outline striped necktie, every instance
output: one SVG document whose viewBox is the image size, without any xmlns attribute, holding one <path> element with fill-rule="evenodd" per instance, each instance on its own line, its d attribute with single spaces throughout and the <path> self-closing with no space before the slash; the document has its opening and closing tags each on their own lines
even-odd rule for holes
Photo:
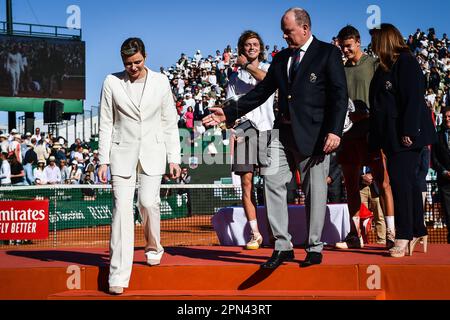
<svg viewBox="0 0 450 320">
<path fill-rule="evenodd" d="M 297 71 L 301 61 L 301 57 L 302 49 L 295 49 L 297 50 L 293 50 L 290 70 L 289 71 L 289 75 L 290 81 L 292 81 Z"/>
</svg>

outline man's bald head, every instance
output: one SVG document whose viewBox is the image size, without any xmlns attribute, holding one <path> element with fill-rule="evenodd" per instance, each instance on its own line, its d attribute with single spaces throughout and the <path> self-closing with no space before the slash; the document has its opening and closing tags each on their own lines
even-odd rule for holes
<svg viewBox="0 0 450 320">
<path fill-rule="evenodd" d="M 293 14 L 293 16 L 297 24 L 301 27 L 305 25 L 307 25 L 310 30 L 312 26 L 311 19 L 309 13 L 305 10 L 301 8 L 297 7 L 293 7 L 293 8 L 288 9 L 283 16 L 282 20 L 282 24 L 285 17 Z"/>
<path fill-rule="evenodd" d="M 281 23 L 281 28 L 283 32 L 283 37 L 287 43 L 290 49 L 299 49 L 310 39 L 311 35 L 311 20 L 308 12 L 303 9 L 299 8 L 291 8 L 283 15 Z"/>
</svg>

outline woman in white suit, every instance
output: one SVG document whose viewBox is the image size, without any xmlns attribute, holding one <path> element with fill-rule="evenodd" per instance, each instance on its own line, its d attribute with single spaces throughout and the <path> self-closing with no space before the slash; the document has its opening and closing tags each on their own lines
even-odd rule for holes
<svg viewBox="0 0 450 320">
<path fill-rule="evenodd" d="M 124 288 L 128 287 L 132 269 L 134 250 L 134 225 L 133 202 L 136 179 L 139 179 L 138 206 L 142 219 L 146 243 L 145 252 L 148 264 L 152 266 L 159 264 L 164 251 L 160 243 L 160 184 L 168 161 L 170 168 L 170 173 L 173 179 L 178 178 L 181 171 L 179 165 L 181 161 L 179 135 L 177 124 L 177 114 L 169 82 L 166 76 L 152 71 L 145 66 L 146 55 L 144 43 L 138 37 L 125 40 L 121 48 L 121 55 L 125 68 L 123 72 L 108 75 L 103 85 L 100 110 L 99 158 L 100 162 L 99 176 L 102 183 L 106 183 L 108 164 L 111 170 L 114 203 L 110 245 L 110 259 L 109 290 L 111 294 L 122 294 Z"/>
</svg>

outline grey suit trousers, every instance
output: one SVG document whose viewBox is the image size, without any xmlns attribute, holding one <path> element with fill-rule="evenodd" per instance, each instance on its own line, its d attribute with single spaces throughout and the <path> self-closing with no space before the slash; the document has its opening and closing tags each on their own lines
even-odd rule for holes
<svg viewBox="0 0 450 320">
<path fill-rule="evenodd" d="M 321 240 L 326 215 L 327 193 L 327 186 L 326 179 L 329 173 L 330 156 L 315 156 L 306 158 L 301 156 L 298 152 L 295 143 L 291 127 L 283 125 L 282 129 L 273 131 L 271 141 L 269 145 L 268 152 L 270 163 L 268 167 L 262 169 L 265 183 L 265 196 L 268 218 L 275 241 L 275 251 L 287 251 L 292 250 L 291 239 L 288 229 L 288 221 L 287 186 L 291 181 L 294 176 L 295 170 L 299 168 L 302 184 L 302 189 L 306 197 L 305 201 L 307 222 L 308 237 L 305 242 L 307 252 L 315 252 L 320 253 L 323 249 L 323 244 Z"/>
</svg>

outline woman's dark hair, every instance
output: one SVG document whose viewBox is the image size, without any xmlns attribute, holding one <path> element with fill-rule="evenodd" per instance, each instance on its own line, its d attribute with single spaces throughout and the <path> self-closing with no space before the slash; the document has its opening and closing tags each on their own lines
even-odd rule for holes
<svg viewBox="0 0 450 320">
<path fill-rule="evenodd" d="M 130 57 L 138 53 L 141 53 L 143 57 L 147 57 L 146 56 L 145 46 L 143 42 L 140 38 L 127 38 L 129 39 L 125 40 L 121 47 L 121 55 L 123 59 L 126 58 Z"/>
<path fill-rule="evenodd" d="M 411 53 L 411 52 L 399 30 L 391 24 L 382 23 L 380 28 L 371 29 L 370 33 L 372 37 L 372 47 L 373 51 L 380 59 L 380 65 L 385 72 L 391 70 L 401 53 Z"/>
<path fill-rule="evenodd" d="M 260 45 L 260 53 L 258 57 L 259 62 L 264 60 L 264 52 L 265 48 L 264 47 L 264 43 L 262 39 L 258 33 L 250 30 L 248 30 L 243 32 L 238 41 L 238 51 L 241 55 L 244 51 L 245 42 L 250 39 L 255 38 L 259 41 Z"/>
</svg>

